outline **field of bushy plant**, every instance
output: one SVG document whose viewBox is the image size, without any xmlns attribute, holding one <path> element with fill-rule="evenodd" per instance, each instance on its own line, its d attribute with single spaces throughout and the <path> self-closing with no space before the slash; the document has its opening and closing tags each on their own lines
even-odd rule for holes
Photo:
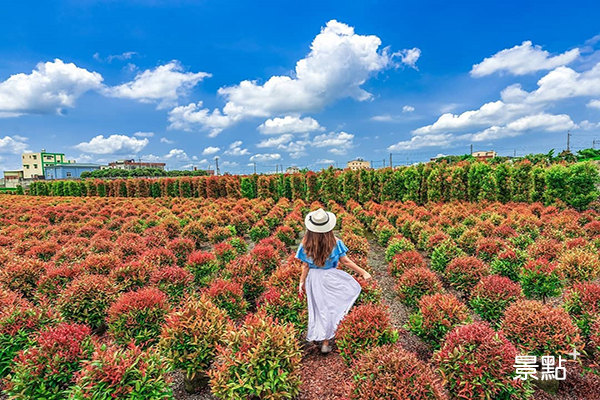
<svg viewBox="0 0 600 400">
<path fill-rule="evenodd" d="M 8 398 L 82 398 L 175 399 L 178 376 L 187 392 L 209 391 L 219 399 L 307 397 L 302 381 L 311 349 L 302 345 L 308 322 L 306 299 L 297 295 L 302 264 L 292 256 L 302 234 L 304 215 L 323 206 L 339 216 L 335 234 L 347 244 L 349 258 L 375 277 L 386 275 L 393 284 L 356 277 L 363 289 L 357 303 L 340 323 L 330 360 L 337 360 L 343 372 L 337 392 L 340 398 L 380 398 L 403 392 L 410 398 L 527 398 L 535 395 L 532 386 L 513 382 L 514 354 L 565 356 L 576 349 L 583 353 L 582 364 L 592 374 L 600 371 L 600 259 L 600 213 L 593 208 L 578 211 L 559 200 L 546 203 L 454 202 L 421 204 L 419 200 L 386 198 L 387 183 L 336 202 L 337 197 L 322 198 L 328 171 L 309 187 L 297 180 L 290 188 L 293 200 L 271 193 L 270 177 L 260 177 L 254 198 L 242 198 L 231 177 L 221 180 L 202 178 L 203 191 L 214 196 L 177 196 L 186 179 L 194 180 L 190 190 L 197 190 L 201 178 L 182 178 L 177 189 L 169 178 L 160 181 L 161 189 L 173 195 L 151 198 L 89 197 L 2 196 L 0 203 L 0 386 Z M 374 184 L 367 175 L 355 180 L 344 175 L 348 184 Z M 369 201 L 365 193 L 377 193 L 381 202 Z M 406 311 L 399 315 L 389 302 L 396 302 Z M 117 190 L 142 190 L 130 184 Z M 346 193 L 341 184 L 338 195 Z"/>
</svg>

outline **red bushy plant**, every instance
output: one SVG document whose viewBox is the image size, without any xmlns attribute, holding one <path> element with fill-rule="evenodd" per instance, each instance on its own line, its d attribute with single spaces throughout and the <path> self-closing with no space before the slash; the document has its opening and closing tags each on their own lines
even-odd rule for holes
<svg viewBox="0 0 600 400">
<path fill-rule="evenodd" d="M 437 349 L 441 341 L 445 335 L 455 327 L 472 322 L 467 307 L 451 294 L 438 294 L 423 296 L 419 302 L 419 307 L 418 311 L 410 316 L 408 327 L 411 331 Z"/>
<path fill-rule="evenodd" d="M 600 283 L 576 283 L 564 293 L 563 297 L 564 301 L 564 308 L 574 320 L 577 325 L 585 336 L 589 336 L 591 326 L 595 321 L 600 320 Z"/>
<path fill-rule="evenodd" d="M 556 296 L 560 293 L 563 286 L 563 275 L 556 263 L 550 262 L 543 258 L 531 261 L 524 265 L 520 274 L 520 280 L 523 292 L 527 298 L 540 299 L 545 302 L 548 297 Z"/>
<path fill-rule="evenodd" d="M 209 283 L 212 278 L 212 275 L 217 271 L 218 267 L 217 259 L 214 254 L 209 252 L 197 251 L 190 254 L 184 267 L 193 274 L 196 284 L 203 286 Z"/>
<path fill-rule="evenodd" d="M 15 258 L 9 262 L 0 269 L 0 285 L 1 285 L 10 290 L 20 293 L 26 298 L 30 300 L 34 298 L 37 287 L 38 281 L 45 271 L 45 265 L 43 261 L 28 259 L 21 259 Z"/>
<path fill-rule="evenodd" d="M 218 262 L 221 266 L 225 266 L 232 262 L 236 258 L 237 254 L 235 248 L 231 244 L 227 243 L 219 243 L 214 246 L 214 253 L 216 258 Z"/>
<path fill-rule="evenodd" d="M 101 275 L 83 275 L 72 281 L 60 295 L 58 301 L 58 308 L 63 316 L 68 320 L 73 322 L 87 324 L 93 329 L 98 329 L 103 326 L 108 308 L 117 297 L 117 289 L 110 279 Z"/>
<path fill-rule="evenodd" d="M 292 398 L 298 395 L 300 383 L 300 374 L 301 352 L 299 343 L 296 338 L 296 333 L 292 325 L 280 325 L 277 320 L 258 312 L 247 316 L 242 327 L 228 332 L 224 339 L 224 345 L 219 345 L 215 367 L 209 371 L 211 388 L 213 394 L 220 398 L 269 398 L 273 399 Z M 245 385 L 238 385 L 241 380 Z"/>
<path fill-rule="evenodd" d="M 180 302 L 183 297 L 191 293 L 193 289 L 194 276 L 187 270 L 177 266 L 169 266 L 154 271 L 150 277 L 150 284 L 157 288 L 168 296 L 169 300 L 172 304 L 176 304 Z"/>
<path fill-rule="evenodd" d="M 240 284 L 242 286 L 246 300 L 251 303 L 255 302 L 265 289 L 264 282 L 265 278 L 265 274 L 262 268 L 252 255 L 248 254 L 237 258 L 227 266 L 223 273 L 224 278 Z"/>
<path fill-rule="evenodd" d="M 394 256 L 388 267 L 389 273 L 393 276 L 399 276 L 408 270 L 414 268 L 426 268 L 427 266 L 424 258 L 419 252 L 415 250 L 408 251 L 402 252 Z"/>
<path fill-rule="evenodd" d="M 242 285 L 239 283 L 221 279 L 215 279 L 207 289 L 205 292 L 208 298 L 218 307 L 226 311 L 230 318 L 237 319 L 246 314 L 248 307 L 248 302 L 245 300 Z"/>
<path fill-rule="evenodd" d="M 116 301 L 111 306 L 108 311 L 107 322 L 110 335 L 120 344 L 126 344 L 132 341 L 139 345 L 145 346 L 150 345 L 157 341 L 160 331 L 160 327 L 164 320 L 165 316 L 169 312 L 168 298 L 163 292 L 153 287 L 143 288 L 135 292 L 128 292 L 124 294 Z"/>
<path fill-rule="evenodd" d="M 280 260 L 279 255 L 277 251 L 273 246 L 266 244 L 260 243 L 255 246 L 250 253 L 257 263 L 261 266 L 265 273 L 265 274 L 269 274 L 277 268 L 280 264 Z"/>
<path fill-rule="evenodd" d="M 177 265 L 183 266 L 187 260 L 189 255 L 193 252 L 195 248 L 195 244 L 193 240 L 184 238 L 175 238 L 168 243 L 167 248 L 169 250 L 173 253 L 176 259 Z"/>
<path fill-rule="evenodd" d="M 477 322 L 471 324 L 460 326 L 448 333 L 440 350 L 435 353 L 434 360 L 446 381 L 446 387 L 453 398 L 471 399 L 476 398 L 484 399 L 503 398 L 524 398 L 530 393 L 521 385 L 521 381 L 513 379 L 515 372 L 513 365 L 518 350 L 505 338 L 502 332 L 495 332 L 487 323 Z"/>
<path fill-rule="evenodd" d="M 468 257 L 459 257 L 452 260 L 446 268 L 445 275 L 450 283 L 450 285 L 459 290 L 464 290 L 468 291 L 474 287 L 479 281 L 483 277 L 489 274 L 489 266 L 475 257 L 466 256 Z"/>
<path fill-rule="evenodd" d="M 526 262 L 526 254 L 519 250 L 509 249 L 505 249 L 496 256 L 490 265 L 491 271 L 496 274 L 506 277 L 514 281 L 518 281 L 521 268 Z"/>
<path fill-rule="evenodd" d="M 353 308 L 342 320 L 338 327 L 336 335 L 336 343 L 344 360 L 349 364 L 358 356 L 374 347 L 397 342 L 398 334 L 392 327 L 390 318 L 386 309 L 379 305 L 371 304 L 365 304 Z"/>
<path fill-rule="evenodd" d="M 522 298 L 521 289 L 520 285 L 512 281 L 508 278 L 497 275 L 491 275 L 482 278 L 478 284 L 473 289 L 470 299 L 470 306 L 485 320 L 492 324 L 499 325 L 505 309 L 514 302 Z"/>
<path fill-rule="evenodd" d="M 84 260 L 79 264 L 80 268 L 87 273 L 90 274 L 108 275 L 112 270 L 121 266 L 122 264 L 120 259 L 116 255 L 112 254 L 91 254 Z"/>
<path fill-rule="evenodd" d="M 84 325 L 62 323 L 41 333 L 35 338 L 33 347 L 22 351 L 16 357 L 12 376 L 6 387 L 6 393 L 14 398 L 64 399 L 75 372 L 79 370 L 81 361 L 91 358 L 93 351 L 93 346 L 90 328 Z"/>
<path fill-rule="evenodd" d="M 171 381 L 167 374 L 168 370 L 166 363 L 156 351 L 150 350 L 144 351 L 140 348 L 135 346 L 129 346 L 126 350 L 113 344 L 97 345 L 91 360 L 84 361 L 81 371 L 76 374 L 75 384 L 70 393 L 70 399 L 76 400 L 108 398 L 119 399 L 136 399 L 159 400 L 172 398 L 173 394 L 170 387 Z"/>
<path fill-rule="evenodd" d="M 427 268 L 421 268 L 413 268 L 408 270 L 401 275 L 398 280 L 395 289 L 401 302 L 409 306 L 415 306 L 423 296 L 442 292 L 443 288 L 442 284 L 436 274 Z"/>
<path fill-rule="evenodd" d="M 109 276 L 116 284 L 120 291 L 126 291 L 135 290 L 145 286 L 149 282 L 151 273 L 154 269 L 154 267 L 135 261 L 131 261 L 116 267 L 110 272 Z"/>
<path fill-rule="evenodd" d="M 447 399 L 440 377 L 425 363 L 419 360 L 416 355 L 407 351 L 396 345 L 384 345 L 375 348 L 359 357 L 351 368 L 353 379 L 349 389 L 348 398 L 352 400 L 373 399 L 382 399 L 387 398 L 391 399 L 438 400 Z"/>
<path fill-rule="evenodd" d="M 48 299 L 55 300 L 59 294 L 72 280 L 81 275 L 82 271 L 80 267 L 76 266 L 63 265 L 57 266 L 50 264 L 46 269 L 44 273 L 40 278 L 37 284 L 37 292 L 39 296 L 47 297 Z"/>
<path fill-rule="evenodd" d="M 577 248 L 566 251 L 560 255 L 557 261 L 559 268 L 567 279 L 571 282 L 591 281 L 600 277 L 600 257 L 597 251 L 583 248 Z"/>
<path fill-rule="evenodd" d="M 582 344 L 579 334 L 579 330 L 573 323 L 567 312 L 563 309 L 551 307 L 534 300 L 522 300 L 516 302 L 508 307 L 505 312 L 501 327 L 506 336 L 517 348 L 520 353 L 532 355 L 555 355 L 566 354 L 576 348 L 582 350 Z"/>
</svg>

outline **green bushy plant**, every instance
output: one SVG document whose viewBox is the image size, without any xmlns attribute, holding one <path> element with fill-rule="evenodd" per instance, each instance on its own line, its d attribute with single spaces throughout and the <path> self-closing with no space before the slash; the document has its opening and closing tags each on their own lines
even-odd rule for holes
<svg viewBox="0 0 600 400">
<path fill-rule="evenodd" d="M 398 280 L 395 289 L 401 302 L 411 307 L 415 306 L 423 296 L 442 292 L 443 288 L 442 284 L 436 274 L 427 268 L 414 268 L 408 270 L 401 275 Z"/>
<path fill-rule="evenodd" d="M 453 259 L 464 255 L 464 252 L 451 240 L 446 240 L 434 248 L 431 255 L 431 268 L 435 271 L 439 272 L 444 273 L 447 266 Z"/>
<path fill-rule="evenodd" d="M 496 275 L 491 275 L 481 279 L 479 283 L 473 288 L 470 299 L 470 304 L 476 313 L 480 315 L 482 319 L 496 326 L 499 326 L 506 307 L 522 297 L 520 285 L 510 280 L 509 278 Z"/>
</svg>

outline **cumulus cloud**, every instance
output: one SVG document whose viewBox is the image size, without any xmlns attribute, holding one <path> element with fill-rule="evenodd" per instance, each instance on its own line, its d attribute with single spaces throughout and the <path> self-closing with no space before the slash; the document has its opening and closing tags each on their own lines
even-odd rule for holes
<svg viewBox="0 0 600 400">
<path fill-rule="evenodd" d="M 403 105 L 402 112 L 405 113 L 412 113 L 415 109 L 414 107 L 409 105 L 405 105 L 404 107 Z"/>
<path fill-rule="evenodd" d="M 208 146 L 210 147 L 205 148 L 202 153 L 204 155 L 210 155 L 215 154 L 220 151 L 220 148 L 218 147 Z"/>
<path fill-rule="evenodd" d="M 416 63 L 420 57 L 421 53 L 421 50 L 417 48 L 410 49 L 405 49 L 395 54 L 401 58 L 402 65 L 403 64 L 414 69 L 419 69 L 416 67 Z"/>
<path fill-rule="evenodd" d="M 72 63 L 65 63 L 57 58 L 53 62 L 39 63 L 30 74 L 19 73 L 11 76 L 6 80 L 0 83 L 0 117 L 15 117 L 26 114 L 62 114 L 66 108 L 74 107 L 77 99 L 87 91 L 101 89 L 103 78 L 99 73 L 91 72 Z"/>
<path fill-rule="evenodd" d="M 154 69 L 149 69 L 137 74 L 135 78 L 131 81 L 117 86 L 107 88 L 105 94 L 109 96 L 120 98 L 132 99 L 147 103 L 158 103 L 158 108 L 163 108 L 174 105 L 177 99 L 188 94 L 190 90 L 206 77 L 210 77 L 211 74 L 204 72 L 193 73 L 191 72 L 185 72 L 183 67 L 179 62 L 174 60 L 164 65 L 159 66 Z"/>
<path fill-rule="evenodd" d="M 113 60 L 117 60 L 122 61 L 131 59 L 133 56 L 138 55 L 138 53 L 133 51 L 127 51 L 129 52 L 124 52 L 120 54 L 110 55 L 109 55 L 105 58 L 101 57 L 99 53 L 97 51 L 93 56 L 94 59 L 101 62 L 105 61 L 112 62 Z"/>
<path fill-rule="evenodd" d="M 76 145 L 73 147 L 85 153 L 98 154 L 135 154 L 142 150 L 149 142 L 147 138 L 139 139 L 123 135 L 110 135 L 109 137 L 105 137 L 102 135 L 97 135 L 88 142 L 83 142 Z"/>
<path fill-rule="evenodd" d="M 161 143 L 172 144 L 175 142 L 169 139 L 164 137 L 161 137 L 160 140 Z"/>
<path fill-rule="evenodd" d="M 386 115 L 379 115 L 371 117 L 370 120 L 378 122 L 390 122 L 394 121 L 394 118 L 390 115 L 388 114 L 384 114 Z"/>
<path fill-rule="evenodd" d="M 20 154 L 24 152 L 29 148 L 26 142 L 26 138 L 16 135 L 14 136 L 6 136 L 0 139 L 0 153 L 16 154 Z"/>
<path fill-rule="evenodd" d="M 410 140 L 404 141 L 400 141 L 395 144 L 388 147 L 388 151 L 392 152 L 409 150 L 425 148 L 430 147 L 449 147 L 454 140 L 454 136 L 451 134 L 431 134 L 429 135 L 419 135 L 413 136 Z"/>
<path fill-rule="evenodd" d="M 503 139 L 502 138 L 519 136 L 525 132 L 534 130 L 538 131 L 551 132 L 565 131 L 569 129 L 573 129 L 578 126 L 571 120 L 570 116 L 563 114 L 559 115 L 555 115 L 544 113 L 533 115 L 520 118 L 504 126 L 493 126 L 477 133 L 465 135 L 458 138 L 460 140 L 469 140 L 475 142 Z"/>
<path fill-rule="evenodd" d="M 394 59 L 400 57 L 407 66 L 417 58 L 413 49 L 404 53 L 390 53 L 389 48 L 380 49 L 381 41 L 377 36 L 356 34 L 353 27 L 331 19 L 312 42 L 308 55 L 297 62 L 294 73 L 289 76 L 271 76 L 263 85 L 257 81 L 246 80 L 237 85 L 219 89 L 218 93 L 225 99 L 226 103 L 222 111 L 218 109 L 213 110 L 203 109 L 201 103 L 179 107 L 170 113 L 171 128 L 189 130 L 195 127 L 206 130 L 213 136 L 217 135 L 220 131 L 245 118 L 254 117 L 267 118 L 284 115 L 299 115 L 309 112 L 320 110 L 339 99 L 350 98 L 360 101 L 370 100 L 373 96 L 361 87 L 371 77 L 382 71 L 399 65 Z"/>
<path fill-rule="evenodd" d="M 314 164 L 319 165 L 327 165 L 334 164 L 335 162 L 334 160 L 328 159 L 320 159 L 314 162 L 316 163 Z"/>
<path fill-rule="evenodd" d="M 318 148 L 327 147 L 332 147 L 328 150 L 333 154 L 342 155 L 346 154 L 349 149 L 353 147 L 353 141 L 354 135 L 346 132 L 331 132 L 328 134 L 324 134 L 316 136 L 313 140 L 312 143 L 313 146 Z"/>
<path fill-rule="evenodd" d="M 256 154 L 251 157 L 250 156 L 250 161 L 253 162 L 266 162 L 280 160 L 282 159 L 281 155 L 277 153 L 266 153 L 264 154 Z"/>
<path fill-rule="evenodd" d="M 272 137 L 266 140 L 264 140 L 260 142 L 255 147 L 262 148 L 275 147 L 286 144 L 293 140 L 293 135 L 289 134 L 285 134 L 277 137 Z"/>
<path fill-rule="evenodd" d="M 319 123 L 314 119 L 310 117 L 301 118 L 290 116 L 284 116 L 286 117 L 269 119 L 259 126 L 258 129 L 262 134 L 276 134 L 299 133 L 306 133 L 318 131 L 323 131 L 325 128 L 319 125 Z"/>
<path fill-rule="evenodd" d="M 226 155 L 239 156 L 245 155 L 249 154 L 249 153 L 248 149 L 242 149 L 241 147 L 243 143 L 242 141 L 236 141 L 232 143 L 231 143 L 229 147 L 225 152 Z"/>
<path fill-rule="evenodd" d="M 599 109 L 600 111 L 600 100 L 595 99 L 593 100 L 592 100 L 587 103 L 587 107 L 592 108 Z"/>
<path fill-rule="evenodd" d="M 154 132 L 137 132 L 133 134 L 133 135 L 137 137 L 147 138 L 154 137 Z"/>
<path fill-rule="evenodd" d="M 600 127 L 600 122 L 596 122 L 596 123 L 588 121 L 589 120 L 583 120 L 578 124 L 580 128 L 586 130 L 599 129 Z"/>
<path fill-rule="evenodd" d="M 524 75 L 536 72 L 542 70 L 549 70 L 569 64 L 578 58 L 580 54 L 580 49 L 573 49 L 561 54 L 554 56 L 537 45 L 534 46 L 531 41 L 525 41 L 520 45 L 515 46 L 509 49 L 505 49 L 484 60 L 480 63 L 474 65 L 470 73 L 474 77 L 483 77 L 498 72 L 508 72 L 514 75 Z"/>
<path fill-rule="evenodd" d="M 168 154 L 163 157 L 166 159 L 175 159 L 181 161 L 185 161 L 189 160 L 189 158 L 185 151 L 181 149 L 171 149 Z"/>
</svg>

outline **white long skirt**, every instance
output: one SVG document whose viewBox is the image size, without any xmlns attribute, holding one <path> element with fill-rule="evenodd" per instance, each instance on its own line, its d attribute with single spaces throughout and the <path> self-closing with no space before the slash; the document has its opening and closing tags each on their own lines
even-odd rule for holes
<svg viewBox="0 0 600 400">
<path fill-rule="evenodd" d="M 360 285 L 351 275 L 337 268 L 325 269 L 310 268 L 308 273 L 305 284 L 308 306 L 308 326 L 307 341 L 320 341 L 330 339 L 334 337 L 338 324 L 348 312 L 358 297 L 361 291 Z"/>
</svg>

